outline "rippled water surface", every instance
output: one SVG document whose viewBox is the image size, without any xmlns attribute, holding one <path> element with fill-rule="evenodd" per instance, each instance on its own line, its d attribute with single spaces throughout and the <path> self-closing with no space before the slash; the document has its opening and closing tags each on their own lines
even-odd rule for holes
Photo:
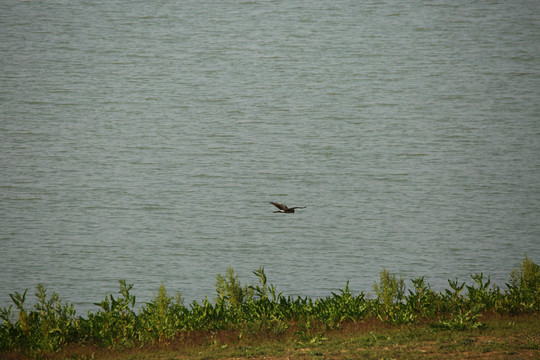
<svg viewBox="0 0 540 360">
<path fill-rule="evenodd" d="M 383 267 L 408 279 L 424 276 L 434 289 L 446 288 L 448 279 L 468 280 L 470 273 L 483 272 L 502 287 L 525 254 L 540 264 L 540 30 L 538 1 L 241 1 L 53 1 L 27 2 L 7 0 L 0 3 L 0 200 L 0 307 L 10 304 L 9 293 L 35 287 L 40 282 L 84 313 L 110 293 L 117 293 L 120 278 L 133 284 L 138 303 L 150 300 L 162 281 L 171 294 L 179 290 L 187 302 L 214 297 L 216 276 L 232 265 L 243 283 L 256 281 L 251 272 L 264 265 L 269 280 L 287 295 L 326 296 L 349 283 L 353 292 L 369 292 Z M 270 200 L 307 208 L 292 214 L 274 214 Z"/>
</svg>

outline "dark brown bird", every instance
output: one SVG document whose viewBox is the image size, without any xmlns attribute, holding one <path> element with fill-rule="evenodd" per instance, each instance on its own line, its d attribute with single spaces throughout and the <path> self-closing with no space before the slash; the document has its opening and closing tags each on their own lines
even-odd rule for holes
<svg viewBox="0 0 540 360">
<path fill-rule="evenodd" d="M 294 213 L 295 211 L 295 209 L 301 208 L 305 208 L 308 206 L 299 207 L 295 207 L 289 208 L 285 205 L 280 203 L 272 202 L 269 203 L 275 206 L 279 209 L 278 211 L 274 211 L 274 213 Z"/>
</svg>

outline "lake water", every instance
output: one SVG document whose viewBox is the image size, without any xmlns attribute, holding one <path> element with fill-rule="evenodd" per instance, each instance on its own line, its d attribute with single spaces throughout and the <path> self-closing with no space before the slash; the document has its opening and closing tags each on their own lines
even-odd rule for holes
<svg viewBox="0 0 540 360">
<path fill-rule="evenodd" d="M 29 1 L 5 0 L 0 3 L 0 149 L 0 307 L 11 304 L 9 294 L 29 288 L 32 294 L 39 282 L 73 304 L 83 316 L 109 293 L 117 294 L 120 278 L 132 284 L 139 305 L 151 299 L 163 282 L 171 296 L 180 290 L 186 302 L 215 297 L 216 276 L 232 266 L 243 284 L 257 281 L 251 272 L 263 265 L 270 282 L 286 295 L 325 296 L 344 287 L 348 280 L 352 291 L 370 293 L 383 267 L 409 280 L 423 275 L 435 290 L 448 289 L 448 278 L 471 282 L 469 275 L 481 271 L 502 288 L 525 255 L 540 264 L 540 4 L 537 0 L 497 1 L 298 1 Z M 307 208 L 292 214 L 274 214 L 270 200 Z"/>
</svg>

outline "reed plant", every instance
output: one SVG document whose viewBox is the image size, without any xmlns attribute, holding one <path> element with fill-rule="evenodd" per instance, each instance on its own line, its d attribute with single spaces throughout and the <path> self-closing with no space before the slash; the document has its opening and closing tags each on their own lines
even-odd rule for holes
<svg viewBox="0 0 540 360">
<path fill-rule="evenodd" d="M 112 348 L 120 348 L 165 343 L 194 332 L 208 333 L 231 330 L 240 337 L 255 333 L 270 333 L 277 336 L 292 331 L 302 344 L 324 341 L 326 332 L 341 328 L 342 324 L 376 319 L 391 324 L 429 323 L 436 328 L 456 330 L 469 330 L 484 326 L 479 320 L 482 314 L 489 312 L 518 314 L 539 312 L 540 268 L 526 256 L 519 268 L 511 272 L 509 283 L 504 291 L 494 286 L 482 273 L 471 275 L 473 283 L 469 285 L 457 279 L 448 281 L 449 288 L 441 292 L 434 292 L 422 277 L 412 280 L 412 286 L 407 292 L 402 278 L 383 269 L 373 287 L 377 298 L 367 299 L 364 293 L 352 294 L 348 281 L 343 289 L 326 297 L 316 298 L 285 296 L 269 283 L 262 267 L 253 272 L 257 280 L 255 284 L 242 284 L 232 268 L 228 268 L 226 274 L 217 276 L 215 301 L 204 299 L 185 306 L 179 293 L 174 297 L 168 295 L 163 283 L 152 300 L 135 310 L 136 299 L 132 292 L 133 285 L 121 280 L 119 292 L 116 296 L 108 294 L 103 301 L 96 303 L 97 312 L 89 312 L 86 318 L 76 315 L 73 305 L 63 302 L 57 294 L 48 295 L 44 287 L 39 284 L 35 294 L 37 301 L 32 309 L 25 306 L 27 292 L 10 294 L 13 304 L 0 310 L 0 352 L 19 352 L 39 358 L 45 352 L 54 352 L 69 344 L 88 344 Z"/>
</svg>

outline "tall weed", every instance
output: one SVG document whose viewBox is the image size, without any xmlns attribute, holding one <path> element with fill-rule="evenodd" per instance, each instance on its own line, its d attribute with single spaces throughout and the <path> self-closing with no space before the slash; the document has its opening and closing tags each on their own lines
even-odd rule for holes
<svg viewBox="0 0 540 360">
<path fill-rule="evenodd" d="M 513 269 L 510 274 L 510 282 L 507 286 L 509 290 L 508 298 L 506 299 L 510 312 L 529 311 L 536 311 L 540 310 L 540 266 L 531 261 L 526 255 L 525 258 L 520 265 L 519 269 Z"/>
<path fill-rule="evenodd" d="M 139 339 L 142 343 L 155 342 L 161 343 L 171 339 L 182 329 L 182 321 L 185 309 L 179 292 L 176 297 L 169 297 L 163 284 L 161 284 L 157 295 L 154 295 L 154 299 L 141 309 L 139 317 L 141 330 L 139 333 Z"/>
<path fill-rule="evenodd" d="M 1 337 L 0 344 L 2 348 L 21 349 L 24 353 L 35 354 L 44 351 L 55 351 L 67 343 L 76 341 L 80 335 L 80 320 L 76 317 L 76 313 L 72 304 L 63 303 L 57 294 L 53 293 L 49 299 L 42 284 L 38 284 L 35 295 L 39 301 L 34 306 L 34 311 L 27 311 L 24 306 L 26 299 L 27 290 L 22 294 L 16 292 L 10 296 L 18 311 L 18 320 L 14 322 L 11 312 L 12 307 L 0 309 L 0 318 L 3 322 L 0 332 Z"/>
<path fill-rule="evenodd" d="M 404 281 L 400 276 L 398 280 L 396 275 L 390 273 L 384 268 L 380 273 L 380 284 L 374 283 L 373 288 L 377 296 L 376 308 L 377 316 L 382 320 L 386 322 L 397 323 L 402 323 L 414 320 L 412 314 L 406 311 L 403 311 L 402 300 L 404 299 L 405 289 Z"/>
<path fill-rule="evenodd" d="M 247 286 L 242 287 L 238 279 L 238 276 L 235 274 L 233 268 L 229 266 L 225 277 L 220 274 L 217 275 L 216 291 L 217 293 L 217 303 L 222 303 L 229 307 L 239 307 L 244 301 L 248 297 L 249 293 Z"/>
<path fill-rule="evenodd" d="M 92 339 L 107 346 L 134 346 L 137 333 L 138 318 L 135 313 L 134 309 L 136 298 L 130 292 L 133 286 L 132 284 L 127 285 L 125 280 L 120 280 L 120 296 L 115 297 L 111 294 L 99 303 L 94 303 L 102 308 L 96 314 L 90 313 L 88 320 L 90 335 Z"/>
<path fill-rule="evenodd" d="M 437 293 L 433 291 L 429 285 L 425 283 L 423 276 L 412 280 L 414 290 L 409 290 L 409 294 L 406 299 L 406 304 L 414 319 L 421 318 L 428 318 L 433 316 L 439 312 L 440 302 L 441 304 L 440 297 Z"/>
</svg>

